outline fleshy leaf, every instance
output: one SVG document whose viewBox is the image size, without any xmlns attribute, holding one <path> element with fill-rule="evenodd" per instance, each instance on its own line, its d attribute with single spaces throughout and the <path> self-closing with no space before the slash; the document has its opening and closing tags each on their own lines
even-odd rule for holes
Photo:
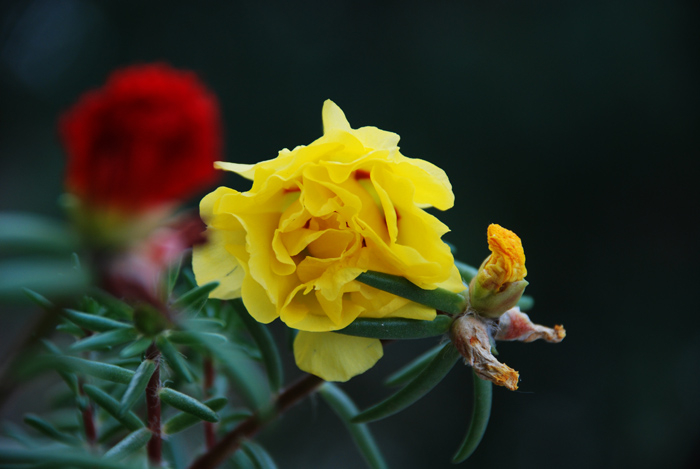
<svg viewBox="0 0 700 469">
<path fill-rule="evenodd" d="M 78 352 L 96 350 L 102 350 L 134 340 L 138 335 L 137 331 L 131 327 L 127 329 L 115 329 L 110 331 L 92 335 L 87 337 L 72 344 L 69 348 L 71 351 Z"/>
<path fill-rule="evenodd" d="M 382 469 L 388 467 L 385 462 L 381 453 L 377 445 L 366 424 L 359 423 L 354 423 L 350 420 L 359 412 L 356 406 L 352 401 L 339 387 L 331 383 L 325 383 L 319 390 L 320 395 L 341 419 L 348 429 L 352 437 L 369 466 L 374 469 Z"/>
<path fill-rule="evenodd" d="M 165 422 L 162 429 L 165 434 L 171 435 L 182 431 L 201 421 L 201 419 L 194 415 L 186 412 L 182 412 L 172 417 Z M 224 408 L 228 401 L 228 399 L 224 397 L 218 397 L 207 400 L 203 403 L 213 411 L 216 412 Z"/>
<path fill-rule="evenodd" d="M 192 397 L 169 388 L 160 388 L 159 393 L 160 399 L 167 404 L 177 409 L 190 414 L 202 420 L 210 422 L 216 422 L 219 420 L 216 412 L 204 404 Z"/>
<path fill-rule="evenodd" d="M 123 414 L 120 411 L 120 403 L 111 396 L 96 386 L 88 385 L 84 385 L 83 389 L 88 396 L 98 405 L 113 417 L 123 424 L 127 428 L 133 431 L 138 429 L 144 427 L 144 423 L 132 412 L 127 412 Z"/>
<path fill-rule="evenodd" d="M 359 423 L 379 420 L 392 415 L 410 406 L 426 394 L 444 378 L 460 357 L 459 353 L 452 343 L 448 342 L 443 347 L 430 364 L 421 371 L 416 378 L 396 393 L 385 400 L 363 411 L 351 420 L 355 423 Z"/>
<path fill-rule="evenodd" d="M 425 290 L 412 283 L 403 277 L 372 271 L 368 271 L 359 275 L 357 280 L 373 287 L 396 295 L 450 314 L 461 314 L 466 308 L 466 298 L 460 294 L 454 293 L 444 289 L 438 288 L 431 290 Z"/>
<path fill-rule="evenodd" d="M 135 371 L 134 375 L 127 388 L 120 402 L 120 406 L 118 412 L 120 416 L 124 416 L 135 403 L 138 398 L 142 395 L 146 388 L 150 379 L 156 368 L 156 364 L 153 360 L 145 359 Z"/>
<path fill-rule="evenodd" d="M 116 329 L 128 329 L 132 327 L 129 324 L 92 314 L 88 314 L 70 309 L 65 309 L 60 313 L 66 318 L 79 326 L 91 331 L 104 332 Z"/>
<path fill-rule="evenodd" d="M 167 360 L 169 365 L 175 373 L 187 382 L 192 383 L 194 380 L 186 362 L 186 361 L 172 343 L 162 334 L 157 337 L 156 342 L 157 347 Z"/>
<path fill-rule="evenodd" d="M 453 458 L 453 463 L 458 463 L 462 462 L 471 456 L 478 446 L 486 430 L 490 416 L 492 401 L 492 382 L 479 378 L 476 373 L 472 373 L 474 385 L 474 402 L 471 423 L 466 436 L 459 449 Z"/>
<path fill-rule="evenodd" d="M 111 460 L 118 461 L 140 449 L 148 443 L 152 435 L 151 431 L 147 428 L 142 428 L 129 434 L 116 445 L 105 453 L 104 457 Z"/>
<path fill-rule="evenodd" d="M 438 315 L 434 320 L 428 321 L 400 318 L 359 318 L 347 327 L 334 332 L 342 334 L 362 337 L 382 339 L 417 339 L 442 335 L 448 331 L 453 319 L 452 317 L 445 315 Z"/>
<path fill-rule="evenodd" d="M 388 386 L 398 386 L 406 384 L 416 377 L 424 369 L 426 368 L 443 347 L 443 344 L 439 344 L 424 353 L 402 368 L 395 372 L 386 379 L 384 384 Z"/>
</svg>

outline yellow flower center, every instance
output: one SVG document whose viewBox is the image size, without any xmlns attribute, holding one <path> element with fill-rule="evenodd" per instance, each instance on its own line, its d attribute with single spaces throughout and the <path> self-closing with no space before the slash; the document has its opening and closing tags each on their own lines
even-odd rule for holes
<svg viewBox="0 0 700 469">
<path fill-rule="evenodd" d="M 481 285 L 485 288 L 494 291 L 499 291 L 505 284 L 522 280 L 527 275 L 527 271 L 525 267 L 525 255 L 520 238 L 513 232 L 504 228 L 497 224 L 491 224 L 488 228 L 487 237 L 489 248 L 492 252 L 483 265 L 483 273 L 485 274 L 480 280 Z"/>
</svg>

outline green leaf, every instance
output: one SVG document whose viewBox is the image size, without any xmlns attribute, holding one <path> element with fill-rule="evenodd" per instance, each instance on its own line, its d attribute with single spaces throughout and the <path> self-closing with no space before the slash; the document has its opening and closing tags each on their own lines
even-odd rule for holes
<svg viewBox="0 0 700 469">
<path fill-rule="evenodd" d="M 116 462 L 103 459 L 95 455 L 80 452 L 73 448 L 69 451 L 55 448 L 45 449 L 26 449 L 0 448 L 0 462 L 2 467 L 7 467 L 7 464 L 41 464 L 41 467 L 62 468 L 97 469 L 133 469 L 132 465 L 123 465 Z"/>
<path fill-rule="evenodd" d="M 24 418 L 25 423 L 51 439 L 70 445 L 75 446 L 80 445 L 80 440 L 73 436 L 64 433 L 60 431 L 53 425 L 49 422 L 33 414 L 27 414 Z"/>
<path fill-rule="evenodd" d="M 104 332 L 116 329 L 130 329 L 132 326 L 128 324 L 97 315 L 84 313 L 70 309 L 65 309 L 60 313 L 67 319 L 79 326 L 91 331 Z"/>
<path fill-rule="evenodd" d="M 412 283 L 403 277 L 372 271 L 368 271 L 359 275 L 356 280 L 381 290 L 385 291 L 450 314 L 459 314 L 465 311 L 466 307 L 466 298 L 462 295 L 439 288 L 432 290 L 425 290 Z"/>
<path fill-rule="evenodd" d="M 215 318 L 191 318 L 181 323 L 184 329 L 198 332 L 202 332 L 221 331 L 225 324 L 221 319 Z"/>
<path fill-rule="evenodd" d="M 68 253 L 76 249 L 78 242 L 77 236 L 67 229 L 65 225 L 48 218 L 24 213 L 11 213 L 5 212 L 0 214 L 0 252 L 4 251 L 15 255 L 19 250 L 25 251 L 60 252 Z"/>
<path fill-rule="evenodd" d="M 453 463 L 458 463 L 462 462 L 471 456 L 478 446 L 486 430 L 490 416 L 492 401 L 492 382 L 480 378 L 472 371 L 474 386 L 474 402 L 471 423 L 466 436 L 459 449 L 453 458 Z"/>
<path fill-rule="evenodd" d="M 66 333 L 75 337 L 76 338 L 80 339 L 86 336 L 86 332 L 82 329 L 73 323 L 67 321 L 63 323 L 56 326 L 56 331 Z"/>
<path fill-rule="evenodd" d="M 439 352 L 443 348 L 443 344 L 439 344 L 421 355 L 407 365 L 393 373 L 385 380 L 384 384 L 387 386 L 400 386 L 406 384 L 417 376 L 420 372 L 424 370 Z"/>
<path fill-rule="evenodd" d="M 102 424 L 99 430 L 98 443 L 104 444 L 111 439 L 116 435 L 123 431 L 128 431 L 121 422 L 117 421 L 113 419 L 109 419 L 106 423 Z"/>
<path fill-rule="evenodd" d="M 118 299 L 106 291 L 96 288 L 92 288 L 89 293 L 96 297 L 102 305 L 106 308 L 108 316 L 120 319 L 131 320 L 133 316 L 133 308 L 122 300 Z"/>
<path fill-rule="evenodd" d="M 104 454 L 104 458 L 116 461 L 118 461 L 133 453 L 146 445 L 153 435 L 148 428 L 141 428 L 129 434 L 116 445 Z"/>
<path fill-rule="evenodd" d="M 75 396 L 79 395 L 78 379 L 75 374 L 60 370 L 57 370 L 59 374 Z M 45 349 L 51 354 L 55 356 L 62 356 L 62 351 L 54 344 L 48 340 L 44 339 L 40 339 Z"/>
<path fill-rule="evenodd" d="M 172 309 L 193 309 L 198 310 L 207 299 L 208 299 L 209 293 L 218 287 L 219 283 L 215 281 L 194 288 L 185 293 L 173 302 Z"/>
<path fill-rule="evenodd" d="M 82 294 L 90 283 L 90 278 L 85 272 L 76 270 L 66 260 L 22 258 L 18 259 L 7 260 L 0 262 L 0 300 L 21 300 L 27 298 L 23 292 L 25 288 L 39 292 L 48 297 L 68 298 Z"/>
<path fill-rule="evenodd" d="M 76 357 L 61 356 L 47 357 L 46 363 L 57 368 L 88 375 L 105 380 L 125 384 L 129 384 L 133 376 L 134 372 L 121 367 L 99 362 L 86 360 Z"/>
<path fill-rule="evenodd" d="M 521 311 L 527 311 L 533 308 L 534 306 L 534 298 L 531 296 L 527 295 L 523 295 L 518 302 L 517 306 L 519 306 Z"/>
<path fill-rule="evenodd" d="M 252 416 L 253 414 L 252 412 L 246 409 L 233 409 L 224 415 L 220 416 L 219 427 L 222 431 L 223 430 L 230 425 L 236 425 L 242 421 Z"/>
<path fill-rule="evenodd" d="M 160 388 L 159 393 L 160 399 L 167 404 L 177 409 L 192 415 L 202 420 L 210 422 L 218 422 L 218 417 L 215 411 L 214 411 L 206 405 L 190 396 L 169 388 Z"/>
<path fill-rule="evenodd" d="M 125 329 L 119 328 L 110 331 L 92 335 L 78 341 L 72 344 L 69 349 L 75 352 L 98 350 L 105 350 L 117 345 L 132 341 L 139 335 L 136 330 L 132 328 Z"/>
<path fill-rule="evenodd" d="M 261 446 L 251 441 L 244 441 L 241 446 L 241 448 L 253 463 L 256 469 L 277 469 L 277 466 L 270 454 Z"/>
<path fill-rule="evenodd" d="M 146 389 L 148 383 L 156 368 L 156 363 L 152 360 L 146 358 L 135 371 L 134 375 L 121 399 L 118 412 L 119 416 L 124 416 L 131 408 Z"/>
<path fill-rule="evenodd" d="M 469 284 L 473 278 L 478 274 L 478 268 L 472 266 L 459 261 L 455 260 L 455 264 L 463 280 L 467 284 Z"/>
<path fill-rule="evenodd" d="M 55 307 L 54 304 L 45 297 L 36 292 L 32 290 L 27 288 L 23 288 L 24 294 L 32 301 L 43 309 L 47 311 L 53 311 Z"/>
<path fill-rule="evenodd" d="M 357 408 L 350 398 L 337 386 L 328 382 L 319 388 L 319 392 L 322 397 L 341 419 L 348 429 L 352 437 L 369 466 L 374 469 L 382 469 L 388 467 L 367 425 L 363 424 L 354 423 L 350 420 L 359 412 Z"/>
<path fill-rule="evenodd" d="M 229 460 L 230 462 L 230 467 L 233 469 L 259 469 L 251 459 L 245 451 L 237 450 Z"/>
<path fill-rule="evenodd" d="M 98 405 L 127 428 L 132 431 L 144 427 L 144 423 L 132 412 L 128 412 L 122 415 L 120 412 L 120 403 L 111 396 L 96 386 L 88 385 L 84 385 L 83 388 L 84 392 Z"/>
<path fill-rule="evenodd" d="M 167 339 L 174 344 L 187 345 L 201 345 L 202 343 L 211 341 L 212 344 L 220 343 L 224 343 L 228 341 L 227 337 L 221 334 L 205 332 L 187 331 L 169 331 L 167 334 Z"/>
<path fill-rule="evenodd" d="M 194 380 L 185 360 L 172 343 L 166 338 L 163 333 L 156 338 L 156 345 L 158 349 L 166 359 L 171 368 L 174 372 L 188 383 L 192 383 Z"/>
<path fill-rule="evenodd" d="M 182 431 L 201 421 L 200 418 L 190 413 L 182 412 L 172 417 L 165 422 L 162 429 L 165 434 L 172 435 Z M 228 399 L 224 397 L 218 397 L 207 400 L 203 404 L 213 411 L 216 412 L 224 408 L 228 401 Z"/>
<path fill-rule="evenodd" d="M 267 327 L 256 321 L 247 311 L 240 300 L 233 302 L 235 308 L 253 339 L 260 350 L 267 372 L 271 390 L 275 392 L 279 391 L 283 383 L 283 371 L 282 364 L 279 352 L 273 337 Z"/>
<path fill-rule="evenodd" d="M 181 254 L 173 264 L 169 266 L 166 277 L 166 291 L 167 297 L 171 296 L 174 290 L 176 284 L 179 277 L 183 261 L 183 257 Z"/>
<path fill-rule="evenodd" d="M 451 342 L 447 342 L 433 360 L 417 375 L 415 379 L 389 398 L 362 412 L 351 420 L 355 423 L 360 423 L 382 419 L 392 415 L 410 406 L 426 394 L 444 378 L 460 357 L 459 352 Z"/>
<path fill-rule="evenodd" d="M 122 349 L 119 354 L 122 358 L 127 358 L 141 355 L 145 352 L 152 342 L 152 339 L 148 337 L 141 337 L 136 340 Z"/>
<path fill-rule="evenodd" d="M 398 318 L 358 318 L 345 328 L 334 332 L 348 335 L 372 338 L 385 339 L 418 339 L 442 335 L 448 331 L 453 321 L 453 317 L 446 315 L 438 315 L 433 321 Z"/>
<path fill-rule="evenodd" d="M 270 394 L 267 382 L 261 374 L 259 370 L 248 357 L 235 348 L 229 342 L 221 345 L 204 344 L 231 381 L 236 390 L 241 396 L 247 405 L 255 410 L 259 409 L 269 401 Z"/>
</svg>

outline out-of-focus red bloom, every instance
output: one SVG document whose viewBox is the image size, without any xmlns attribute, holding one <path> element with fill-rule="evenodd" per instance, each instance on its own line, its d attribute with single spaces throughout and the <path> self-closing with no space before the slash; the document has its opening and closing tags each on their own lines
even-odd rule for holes
<svg viewBox="0 0 700 469">
<path fill-rule="evenodd" d="M 123 215 L 141 213 L 178 202 L 209 186 L 217 178 L 212 164 L 221 158 L 221 128 L 219 108 L 215 96 L 209 92 L 192 72 L 176 70 L 165 64 L 153 64 L 128 67 L 114 72 L 102 88 L 85 94 L 60 120 L 60 134 L 68 155 L 66 190 L 76 197 L 83 208 L 95 211 L 119 212 Z"/>
</svg>

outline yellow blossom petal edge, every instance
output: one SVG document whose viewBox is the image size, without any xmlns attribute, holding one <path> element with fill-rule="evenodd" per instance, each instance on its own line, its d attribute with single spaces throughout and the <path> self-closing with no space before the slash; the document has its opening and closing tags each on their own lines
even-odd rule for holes
<svg viewBox="0 0 700 469">
<path fill-rule="evenodd" d="M 487 234 L 487 238 L 490 249 L 492 253 L 483 265 L 483 275 L 479 280 L 482 287 L 489 290 L 495 291 L 499 291 L 505 284 L 522 280 L 527 275 L 527 271 L 525 267 L 525 255 L 521 240 L 515 233 L 496 224 L 492 224 L 488 226 Z"/>
<path fill-rule="evenodd" d="M 327 381 L 345 382 L 351 378 L 368 370 L 383 356 L 383 349 L 380 341 L 376 339 L 356 337 L 330 332 L 311 332 L 299 331 L 294 343 L 294 353 L 296 362 L 300 369 L 320 377 Z"/>
</svg>

